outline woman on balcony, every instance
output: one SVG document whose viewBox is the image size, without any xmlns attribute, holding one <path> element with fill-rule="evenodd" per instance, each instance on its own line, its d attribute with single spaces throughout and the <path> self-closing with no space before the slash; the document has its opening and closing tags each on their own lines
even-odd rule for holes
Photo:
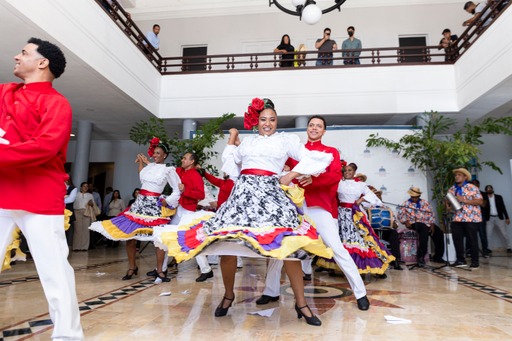
<svg viewBox="0 0 512 341">
<path fill-rule="evenodd" d="M 305 301 L 301 265 L 297 258 L 306 257 L 305 251 L 322 256 L 332 257 L 332 251 L 326 248 L 319 237 L 315 228 L 303 215 L 302 210 L 288 198 L 280 184 L 290 184 L 293 179 L 303 174 L 313 175 L 321 173 L 332 161 L 332 154 L 307 150 L 296 135 L 284 133 L 276 133 L 277 117 L 272 100 L 255 98 L 245 114 L 245 128 L 259 132 L 240 141 L 238 129 L 231 128 L 228 144 L 223 153 L 223 171 L 233 178 L 238 178 L 229 198 L 219 209 L 215 215 L 196 217 L 190 217 L 190 224 L 180 226 L 173 232 L 162 233 L 161 241 L 168 246 L 170 256 L 174 256 L 179 262 L 192 258 L 205 249 L 205 253 L 222 255 L 220 262 L 225 289 L 224 297 L 214 312 L 216 317 L 225 316 L 235 299 L 234 285 L 237 259 L 237 255 L 252 257 L 267 257 L 285 259 L 285 266 L 296 301 L 295 308 L 298 318 L 305 317 L 307 324 L 319 326 L 321 322 L 310 309 Z M 283 176 L 279 175 L 289 157 L 301 161 L 292 171 Z"/>
<path fill-rule="evenodd" d="M 291 45 L 290 36 L 286 34 L 282 36 L 282 38 L 280 44 L 274 49 L 274 53 L 282 53 L 280 65 L 282 67 L 293 67 L 294 59 L 294 54 L 293 54 L 295 50 L 293 45 Z"/>
</svg>

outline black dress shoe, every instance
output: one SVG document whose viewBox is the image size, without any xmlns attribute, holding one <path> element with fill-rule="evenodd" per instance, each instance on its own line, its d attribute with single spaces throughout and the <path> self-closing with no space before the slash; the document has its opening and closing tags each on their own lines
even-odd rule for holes
<svg viewBox="0 0 512 341">
<path fill-rule="evenodd" d="M 311 281 L 312 279 L 311 274 L 304 274 L 303 276 L 303 280 L 306 281 Z"/>
<path fill-rule="evenodd" d="M 201 275 L 194 281 L 199 282 L 203 282 L 207 280 L 209 278 L 213 278 L 214 276 L 212 269 L 210 272 L 206 273 L 201 273 Z"/>
<path fill-rule="evenodd" d="M 266 295 L 262 295 L 256 302 L 257 305 L 264 305 L 269 303 L 270 302 L 274 302 L 279 300 L 280 298 L 280 296 L 276 296 L 276 297 Z"/>
<path fill-rule="evenodd" d="M 396 270 L 403 270 L 403 269 L 400 265 L 399 261 L 394 261 L 393 264 L 393 268 Z"/>
<path fill-rule="evenodd" d="M 370 305 L 370 303 L 367 297 L 368 296 L 365 296 L 358 299 L 357 300 L 357 304 L 359 309 L 364 311 L 369 309 Z"/>
</svg>

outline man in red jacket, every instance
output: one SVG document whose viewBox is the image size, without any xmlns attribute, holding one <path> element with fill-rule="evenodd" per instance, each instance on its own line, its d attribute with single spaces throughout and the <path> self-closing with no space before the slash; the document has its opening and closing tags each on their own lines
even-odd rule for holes
<svg viewBox="0 0 512 341">
<path fill-rule="evenodd" d="M 52 87 L 52 82 L 64 72 L 66 61 L 62 51 L 56 46 L 48 42 L 32 37 L 19 55 L 15 56 L 14 75 L 21 79 L 23 83 L 0 84 L 0 128 L 6 133 L 1 133 L 4 143 L 0 143 L 0 187 L 2 191 L 0 198 L 0 254 L 4 255 L 11 240 L 12 232 L 17 225 L 26 237 L 49 307 L 50 316 L 54 326 L 52 340 L 83 340 L 83 335 L 75 287 L 74 271 L 67 260 L 69 250 L 66 240 L 64 228 L 64 197 L 66 193 L 65 181 L 68 177 L 64 169 L 67 147 L 71 131 L 72 114 L 69 102 Z"/>
<path fill-rule="evenodd" d="M 366 295 L 366 289 L 356 266 L 348 251 L 344 247 L 338 233 L 337 216 L 338 218 L 337 190 L 341 175 L 341 164 L 339 152 L 335 148 L 321 144 L 321 140 L 326 131 L 326 122 L 322 116 L 315 115 L 309 119 L 307 129 L 308 141 L 305 146 L 309 150 L 313 150 L 333 154 L 333 160 L 324 173 L 316 177 L 306 176 L 299 179 L 299 185 L 305 189 L 305 201 L 307 206 L 305 212 L 313 219 L 318 232 L 325 244 L 334 251 L 334 259 L 338 265 L 344 272 L 357 300 L 359 310 L 368 310 L 370 305 Z M 279 282 L 282 265 L 282 261 L 270 260 L 267 272 L 266 286 L 261 297 L 257 300 L 256 304 L 265 304 L 279 299 Z M 290 167 L 295 165 L 290 163 Z"/>
<path fill-rule="evenodd" d="M 187 214 L 195 212 L 199 201 L 205 198 L 204 181 L 196 168 L 198 161 L 198 156 L 193 153 L 186 153 L 181 160 L 181 167 L 176 168 L 176 171 L 182 182 L 179 186 L 182 193 L 179 202 L 179 206 L 176 214 L 171 221 L 171 225 L 178 225 L 182 217 Z M 213 277 L 213 272 L 205 256 L 203 255 L 199 255 L 195 257 L 201 271 L 201 275 L 196 280 L 196 282 L 202 282 Z"/>
</svg>

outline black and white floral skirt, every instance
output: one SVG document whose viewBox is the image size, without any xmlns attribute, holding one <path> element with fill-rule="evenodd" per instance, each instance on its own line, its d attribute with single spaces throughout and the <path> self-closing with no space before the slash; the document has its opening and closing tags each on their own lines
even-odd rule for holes
<svg viewBox="0 0 512 341">
<path fill-rule="evenodd" d="M 262 256 L 282 259 L 290 256 L 293 257 L 298 251 L 303 250 L 309 253 L 331 257 L 332 251 L 326 248 L 308 217 L 304 216 L 302 210 L 293 203 L 279 184 L 279 179 L 275 176 L 246 175 L 242 174 L 238 179 L 228 200 L 222 205 L 214 216 L 209 215 L 195 219 L 192 223 L 179 227 L 177 231 L 162 233 L 159 239 L 168 249 L 170 255 L 176 257 L 178 262 L 192 258 L 213 242 L 221 240 L 243 241 L 244 245 Z"/>
</svg>

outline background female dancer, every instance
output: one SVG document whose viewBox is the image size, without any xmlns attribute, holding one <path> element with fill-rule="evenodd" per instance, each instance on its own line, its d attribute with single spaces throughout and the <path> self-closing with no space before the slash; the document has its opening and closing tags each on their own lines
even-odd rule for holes
<svg viewBox="0 0 512 341">
<path fill-rule="evenodd" d="M 354 163 L 351 163 L 343 168 L 343 177 L 338 186 L 339 213 L 338 217 L 339 233 L 342 241 L 345 247 L 349 252 L 361 274 L 369 273 L 381 275 L 385 272 L 389 265 L 389 263 L 395 259 L 380 241 L 370 225 L 365 215 L 359 206 L 364 200 L 373 205 L 382 205 L 382 203 L 366 184 L 361 181 L 355 181 L 354 176 L 358 166 Z M 339 269 L 335 263 L 330 260 L 318 259 L 317 265 L 329 269 Z"/>
<path fill-rule="evenodd" d="M 154 159 L 152 164 L 144 154 L 138 154 L 135 162 L 138 163 L 140 180 L 142 184 L 140 192 L 135 201 L 128 209 L 113 219 L 93 223 L 89 228 L 104 235 L 107 239 L 116 240 L 127 240 L 126 247 L 129 264 L 129 268 L 126 274 L 122 279 L 127 280 L 138 274 L 138 268 L 136 264 L 136 240 L 153 240 L 153 227 L 168 224 L 171 216 L 175 213 L 175 209 L 171 210 L 167 207 L 177 208 L 180 195 L 180 191 L 178 186 L 181 182 L 174 168 L 167 166 L 164 162 L 168 155 L 168 147 L 157 138 L 153 138 L 147 154 Z M 157 279 L 166 282 L 170 280 L 162 269 L 165 253 L 162 249 L 156 248 L 157 263 L 156 274 Z M 167 183 L 172 187 L 172 194 L 167 197 L 161 195 Z"/>
<path fill-rule="evenodd" d="M 333 254 L 325 247 L 314 228 L 285 194 L 279 184 L 288 184 L 295 178 L 303 174 L 311 175 L 321 173 L 330 163 L 333 155 L 316 151 L 308 151 L 295 135 L 284 133 L 276 133 L 277 123 L 277 115 L 272 101 L 255 98 L 246 114 L 245 128 L 250 129 L 257 126 L 258 134 L 249 136 L 240 141 L 238 130 L 231 128 L 228 144 L 223 154 L 223 171 L 233 178 L 238 177 L 234 188 L 228 199 L 211 219 L 205 217 L 197 219 L 190 225 L 180 226 L 176 232 L 161 233 L 161 241 L 169 247 L 169 255 L 175 256 L 178 261 L 189 259 L 207 247 L 208 253 L 218 250 L 221 255 L 221 268 L 225 290 L 224 297 L 215 311 L 215 316 L 225 316 L 235 299 L 234 286 L 236 267 L 236 255 L 263 256 L 282 259 L 287 258 L 296 258 L 305 252 L 301 250 L 329 257 Z M 321 321 L 312 313 L 305 301 L 301 265 L 300 261 L 285 261 L 285 266 L 296 301 L 295 308 L 298 318 L 305 317 L 307 323 L 313 325 L 321 325 Z M 281 177 L 279 175 L 288 157 L 301 161 L 292 171 Z M 217 240 L 225 240 L 225 243 L 211 243 Z"/>
</svg>

